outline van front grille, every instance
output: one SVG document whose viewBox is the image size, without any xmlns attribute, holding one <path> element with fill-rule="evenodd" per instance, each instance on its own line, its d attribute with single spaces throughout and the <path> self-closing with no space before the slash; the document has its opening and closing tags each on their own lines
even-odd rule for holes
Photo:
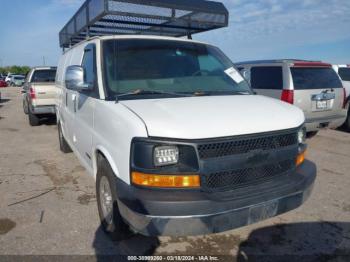
<svg viewBox="0 0 350 262">
<path fill-rule="evenodd" d="M 289 146 L 296 145 L 298 141 L 297 140 L 297 132 L 287 134 L 273 135 L 242 139 L 238 140 L 229 140 L 227 139 L 221 142 L 217 142 L 202 144 L 200 144 L 197 146 L 200 158 L 205 159 L 221 157 L 232 155 L 241 154 L 247 153 L 253 150 L 271 150 L 278 149 Z"/>
</svg>

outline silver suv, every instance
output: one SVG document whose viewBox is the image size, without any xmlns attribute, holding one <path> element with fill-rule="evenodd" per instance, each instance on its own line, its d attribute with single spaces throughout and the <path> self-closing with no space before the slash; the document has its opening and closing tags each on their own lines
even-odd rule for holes
<svg viewBox="0 0 350 262">
<path fill-rule="evenodd" d="M 315 135 L 320 128 L 336 128 L 340 126 L 344 123 L 346 118 L 345 99 L 345 91 L 339 77 L 330 64 L 312 61 L 290 60 L 267 60 L 263 61 L 256 61 L 242 62 L 235 64 L 242 74 L 250 83 L 253 89 L 256 93 L 278 99 L 297 106 L 303 110 L 306 118 L 306 128 L 309 135 Z"/>
</svg>

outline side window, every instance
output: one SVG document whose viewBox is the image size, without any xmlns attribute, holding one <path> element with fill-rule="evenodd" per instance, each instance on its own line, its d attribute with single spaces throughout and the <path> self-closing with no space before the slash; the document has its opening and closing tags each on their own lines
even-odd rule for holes
<svg viewBox="0 0 350 262">
<path fill-rule="evenodd" d="M 82 66 L 84 70 L 84 82 L 94 87 L 94 89 L 93 93 L 98 94 L 97 82 L 96 63 L 96 51 L 95 46 L 94 44 L 90 44 L 85 47 L 84 52 L 84 56 L 82 62 Z"/>
<path fill-rule="evenodd" d="M 253 89 L 268 89 L 279 90 L 283 89 L 283 76 L 282 67 L 280 66 L 272 66 L 268 67 L 252 67 L 251 70 L 251 76 L 250 74 L 252 90 Z"/>
</svg>

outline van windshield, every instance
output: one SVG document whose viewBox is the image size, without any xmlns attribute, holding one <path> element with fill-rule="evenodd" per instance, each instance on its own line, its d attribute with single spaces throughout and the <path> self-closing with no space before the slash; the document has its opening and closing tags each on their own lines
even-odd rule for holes
<svg viewBox="0 0 350 262">
<path fill-rule="evenodd" d="M 338 72 L 340 76 L 343 81 L 350 81 L 350 69 L 349 67 L 347 68 L 339 68 Z"/>
<path fill-rule="evenodd" d="M 121 95 L 122 99 L 132 99 L 161 97 L 193 95 L 199 94 L 204 95 L 217 95 L 252 94 L 248 84 L 234 68 L 232 62 L 218 49 L 211 46 L 183 41 L 143 39 L 121 39 L 119 40 L 106 40 L 103 45 L 104 73 L 105 84 L 107 88 L 109 98 L 115 98 Z"/>
<path fill-rule="evenodd" d="M 293 76 L 294 88 L 296 90 L 317 89 L 338 88 L 342 88 L 342 84 L 336 72 L 331 68 L 291 68 L 292 78 Z"/>
</svg>

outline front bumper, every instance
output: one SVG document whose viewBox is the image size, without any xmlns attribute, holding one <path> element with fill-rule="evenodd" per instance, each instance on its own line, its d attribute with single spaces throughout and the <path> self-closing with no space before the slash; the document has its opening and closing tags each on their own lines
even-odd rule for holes
<svg viewBox="0 0 350 262">
<path fill-rule="evenodd" d="M 40 114 L 56 114 L 55 107 L 56 106 L 34 106 L 36 107 L 31 106 L 31 111 L 32 113 L 37 115 Z"/>
<path fill-rule="evenodd" d="M 309 161 L 305 161 L 302 165 L 297 168 L 296 172 L 276 181 L 272 181 L 259 185 L 251 186 L 227 192 L 207 193 L 199 191 L 173 190 L 157 190 L 143 189 L 128 185 L 120 180 L 117 181 L 118 205 L 122 216 L 132 229 L 144 235 L 155 236 L 163 235 L 172 236 L 198 235 L 222 232 L 250 224 L 287 212 L 296 208 L 306 201 L 312 190 L 316 175 L 316 165 Z"/>
</svg>

